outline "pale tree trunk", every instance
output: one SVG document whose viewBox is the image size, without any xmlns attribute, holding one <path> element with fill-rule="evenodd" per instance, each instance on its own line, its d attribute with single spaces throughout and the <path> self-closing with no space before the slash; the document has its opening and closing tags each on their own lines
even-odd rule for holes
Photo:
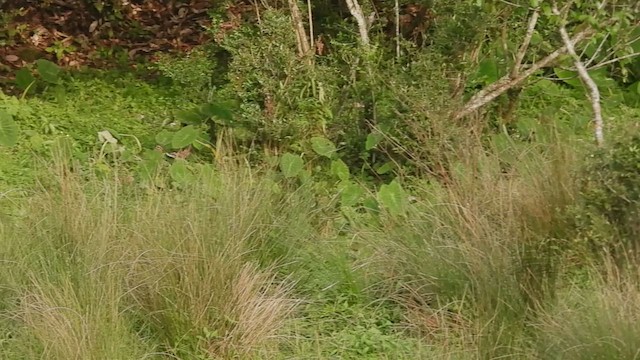
<svg viewBox="0 0 640 360">
<path fill-rule="evenodd" d="M 357 0 L 345 0 L 349 10 L 352 15 L 356 20 L 359 30 L 361 43 L 365 46 L 369 46 L 370 42 L 368 31 L 369 29 L 369 25 L 362 9 L 360 5 Z"/>
</svg>

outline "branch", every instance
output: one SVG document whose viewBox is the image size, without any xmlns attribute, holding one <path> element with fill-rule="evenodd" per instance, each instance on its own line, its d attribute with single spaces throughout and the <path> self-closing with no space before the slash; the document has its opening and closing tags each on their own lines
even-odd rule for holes
<svg viewBox="0 0 640 360">
<path fill-rule="evenodd" d="M 588 70 L 593 70 L 618 62 L 629 58 L 633 58 L 639 56 L 640 56 L 640 52 L 637 52 L 629 54 L 613 59 L 600 63 L 597 64 L 588 68 Z"/>
<path fill-rule="evenodd" d="M 362 9 L 360 5 L 357 0 L 345 0 L 349 10 L 352 15 L 356 20 L 359 29 L 360 35 L 360 39 L 363 46 L 368 46 L 370 42 L 369 38 L 368 29 L 368 24 Z"/>
<path fill-rule="evenodd" d="M 603 131 L 603 126 L 602 111 L 600 101 L 600 93 L 596 83 L 594 81 L 589 74 L 587 69 L 576 52 L 574 45 L 569 36 L 565 26 L 565 19 L 563 19 L 559 29 L 560 34 L 569 55 L 573 58 L 575 66 L 580 77 L 589 90 L 589 95 L 594 115 L 595 136 L 597 145 L 602 146 L 604 142 Z M 556 15 L 560 15 L 555 2 L 553 6 L 553 11 Z"/>
<path fill-rule="evenodd" d="M 514 66 L 511 73 L 511 77 L 514 78 L 518 75 L 521 69 L 522 63 L 525 56 L 535 30 L 536 25 L 539 17 L 539 10 L 540 9 L 536 8 L 530 18 L 524 40 L 523 41 L 517 52 Z"/>
<path fill-rule="evenodd" d="M 564 45 L 542 59 L 528 67 L 516 77 L 512 79 L 511 74 L 505 76 L 493 83 L 489 85 L 477 93 L 464 105 L 462 109 L 456 112 L 453 117 L 455 121 L 470 114 L 493 100 L 511 88 L 516 86 L 540 69 L 547 66 L 567 51 L 566 45 Z M 583 40 L 593 34 L 593 29 L 587 28 L 577 33 L 570 41 L 571 44 L 575 44 Z"/>
</svg>

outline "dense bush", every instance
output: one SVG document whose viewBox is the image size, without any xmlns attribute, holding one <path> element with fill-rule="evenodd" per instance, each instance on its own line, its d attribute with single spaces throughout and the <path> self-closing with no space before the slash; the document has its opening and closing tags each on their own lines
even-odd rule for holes
<svg viewBox="0 0 640 360">
<path fill-rule="evenodd" d="M 590 160 L 582 179 L 582 198 L 581 209 L 578 213 L 577 220 L 578 230 L 581 238 L 588 243 L 596 254 L 608 253 L 620 259 L 630 256 L 638 255 L 640 231 L 640 136 L 636 135 L 611 144 L 608 148 L 597 152 Z"/>
</svg>

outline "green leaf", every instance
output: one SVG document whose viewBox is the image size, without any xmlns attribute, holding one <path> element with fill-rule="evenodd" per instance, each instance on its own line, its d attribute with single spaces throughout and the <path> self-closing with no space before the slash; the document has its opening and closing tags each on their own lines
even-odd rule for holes
<svg viewBox="0 0 640 360">
<path fill-rule="evenodd" d="M 139 164 L 138 169 L 138 173 L 142 178 L 146 180 L 150 180 L 154 178 L 157 174 L 159 168 L 163 160 L 162 154 L 159 152 L 151 150 L 146 150 L 142 157 L 143 159 Z"/>
<path fill-rule="evenodd" d="M 58 83 L 59 79 L 60 68 L 54 63 L 50 61 L 44 59 L 40 59 L 36 61 L 37 70 L 40 75 L 44 81 L 55 84 Z"/>
<path fill-rule="evenodd" d="M 380 208 L 379 210 L 378 202 L 375 198 L 370 196 L 370 197 L 365 198 L 362 203 L 364 208 L 369 211 L 374 212 L 379 212 Z"/>
<path fill-rule="evenodd" d="M 356 205 L 364 193 L 364 191 L 361 186 L 351 182 L 346 181 L 339 187 L 341 188 L 340 195 L 340 201 L 343 206 L 352 206 Z"/>
<path fill-rule="evenodd" d="M 297 176 L 302 170 L 304 166 L 304 162 L 300 156 L 289 153 L 282 154 L 280 161 L 280 168 L 283 174 L 287 178 L 292 178 Z"/>
<path fill-rule="evenodd" d="M 198 130 L 192 125 L 184 127 L 174 134 L 171 140 L 171 145 L 173 149 L 180 149 L 185 147 L 193 143 L 197 138 L 199 134 Z"/>
<path fill-rule="evenodd" d="M 192 125 L 197 125 L 202 124 L 205 119 L 205 117 L 197 108 L 193 108 L 195 109 L 181 110 L 177 112 L 176 117 L 179 121 L 185 124 Z"/>
<path fill-rule="evenodd" d="M 182 159 L 178 159 L 169 167 L 169 174 L 172 180 L 179 184 L 183 185 L 191 183 L 195 178 L 193 174 L 187 165 L 186 161 Z"/>
<path fill-rule="evenodd" d="M 380 166 L 376 169 L 376 173 L 380 175 L 382 175 L 387 173 L 393 170 L 394 166 L 394 163 L 392 162 L 388 162 Z"/>
<path fill-rule="evenodd" d="M 408 203 L 408 197 L 406 193 L 399 183 L 395 179 L 389 184 L 382 185 L 377 194 L 378 200 L 381 205 L 385 207 L 392 216 L 398 216 L 403 215 L 406 211 Z"/>
<path fill-rule="evenodd" d="M 575 88 L 580 88 L 582 87 L 582 83 L 579 78 L 577 72 L 566 70 L 559 68 L 554 68 L 554 72 L 559 79 L 570 85 Z"/>
<path fill-rule="evenodd" d="M 323 137 L 313 137 L 310 139 L 312 148 L 317 154 L 330 158 L 334 155 L 337 150 L 334 144 L 329 140 Z"/>
<path fill-rule="evenodd" d="M 16 77 L 15 81 L 18 88 L 24 91 L 25 90 L 35 81 L 35 79 L 30 70 L 26 68 L 22 68 L 16 72 Z"/>
<path fill-rule="evenodd" d="M 368 134 L 366 139 L 365 148 L 367 151 L 372 149 L 376 147 L 380 142 L 383 138 L 383 135 L 379 133 L 371 133 L 369 134 Z"/>
<path fill-rule="evenodd" d="M 345 181 L 349 179 L 350 175 L 349 169 L 347 165 L 340 159 L 338 159 L 331 162 L 331 173 L 336 176 L 341 180 Z"/>
<path fill-rule="evenodd" d="M 226 107 L 222 105 L 214 103 L 208 103 L 203 105 L 201 109 L 201 113 L 208 117 L 213 118 L 215 122 L 225 126 L 231 126 L 233 119 L 233 115 L 231 111 Z"/>
<path fill-rule="evenodd" d="M 478 77 L 488 84 L 492 83 L 498 80 L 499 76 L 499 72 L 497 60 L 491 58 L 483 60 L 480 64 L 477 75 Z"/>
<path fill-rule="evenodd" d="M 19 131 L 19 126 L 14 120 L 12 116 L 3 110 L 0 110 L 0 145 L 7 146 L 13 146 L 17 143 L 18 139 Z"/>
<path fill-rule="evenodd" d="M 165 129 L 164 129 L 158 133 L 155 137 L 156 143 L 163 146 L 168 146 L 172 141 L 174 134 L 174 133 L 169 131 Z"/>
</svg>

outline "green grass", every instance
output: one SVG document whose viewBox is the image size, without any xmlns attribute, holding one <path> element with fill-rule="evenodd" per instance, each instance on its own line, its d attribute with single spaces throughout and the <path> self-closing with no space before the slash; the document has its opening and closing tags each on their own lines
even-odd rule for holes
<svg viewBox="0 0 640 360">
<path fill-rule="evenodd" d="M 175 187 L 161 169 L 156 187 L 142 186 L 131 166 L 106 162 L 96 167 L 97 132 L 106 129 L 136 136 L 145 150 L 154 146 L 154 133 L 176 110 L 190 103 L 170 87 L 145 84 L 130 77 L 76 75 L 65 80 L 62 91 L 51 90 L 21 102 L 3 98 L 1 106 L 19 107 L 18 119 L 26 135 L 17 147 L 0 151 L 0 358 L 5 359 L 549 359 L 635 359 L 640 345 L 638 274 L 615 272 L 613 266 L 591 265 L 573 235 L 574 225 L 566 211 L 581 195 L 575 185 L 584 157 L 584 146 L 559 126 L 530 144 L 497 137 L 489 146 L 471 148 L 453 168 L 454 180 L 445 186 L 423 178 L 403 179 L 403 185 L 416 198 L 404 215 L 339 208 L 322 182 L 301 184 L 282 178 L 276 169 L 253 167 L 226 160 L 213 164 L 192 164 L 195 180 Z M 72 156 L 63 155 L 53 140 L 67 134 L 73 141 Z M 126 146 L 138 147 L 136 140 L 125 137 Z"/>
<path fill-rule="evenodd" d="M 52 142 L 57 138 L 63 136 L 73 140 L 75 153 L 78 158 L 88 162 L 93 154 L 99 150 L 101 145 L 98 139 L 98 131 L 108 130 L 121 137 L 121 143 L 133 151 L 139 151 L 141 147 L 147 149 L 155 145 L 154 137 L 161 129 L 162 125 L 171 122 L 176 111 L 189 106 L 190 100 L 177 90 L 169 86 L 158 83 L 152 84 L 140 80 L 130 73 L 114 72 L 102 72 L 97 74 L 89 73 L 78 73 L 67 76 L 61 85 L 47 88 L 43 93 L 20 100 L 12 99 L 5 95 L 0 95 L 0 107 L 17 113 L 16 119 L 23 133 L 18 146 L 11 148 L 0 147 L 0 191 L 25 185 L 32 185 L 36 177 L 44 174 L 40 162 L 48 158 Z"/>
</svg>

